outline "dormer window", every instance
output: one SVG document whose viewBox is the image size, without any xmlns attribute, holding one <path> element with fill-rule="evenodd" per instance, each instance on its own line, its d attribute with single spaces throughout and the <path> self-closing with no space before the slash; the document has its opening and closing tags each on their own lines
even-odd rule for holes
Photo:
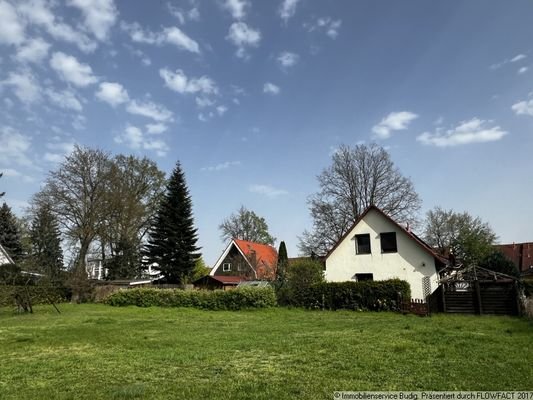
<svg viewBox="0 0 533 400">
<path fill-rule="evenodd" d="M 393 253 L 398 251 L 397 248 L 396 233 L 394 232 L 390 232 L 386 233 L 380 233 L 381 249 L 382 253 Z"/>
<path fill-rule="evenodd" d="M 358 235 L 355 235 L 356 249 L 356 254 L 371 254 L 370 234 L 362 234 Z"/>
</svg>

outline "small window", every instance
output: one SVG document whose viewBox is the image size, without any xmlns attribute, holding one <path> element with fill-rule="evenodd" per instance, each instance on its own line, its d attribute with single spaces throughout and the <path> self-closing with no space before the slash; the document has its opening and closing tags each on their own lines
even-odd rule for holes
<svg viewBox="0 0 533 400">
<path fill-rule="evenodd" d="M 223 263 L 223 270 L 224 272 L 228 272 L 231 271 L 231 263 Z"/>
<path fill-rule="evenodd" d="M 356 254 L 371 254 L 370 235 L 368 234 L 360 234 L 362 235 L 357 235 L 355 236 L 356 240 Z"/>
<path fill-rule="evenodd" d="M 362 273 L 354 275 L 356 276 L 356 280 L 357 282 L 366 281 L 373 281 L 373 274 L 371 273 Z"/>
<path fill-rule="evenodd" d="M 381 242 L 381 249 L 382 253 L 390 253 L 397 252 L 397 248 L 396 233 L 394 232 L 390 232 L 388 233 L 382 233 L 380 234 Z"/>
</svg>

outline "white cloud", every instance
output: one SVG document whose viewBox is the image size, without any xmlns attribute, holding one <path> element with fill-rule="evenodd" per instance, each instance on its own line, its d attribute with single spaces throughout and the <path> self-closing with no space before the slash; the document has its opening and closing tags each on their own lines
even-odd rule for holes
<svg viewBox="0 0 533 400">
<path fill-rule="evenodd" d="M 526 73 L 529 69 L 528 67 L 521 67 L 517 72 L 518 74 L 522 74 Z"/>
<path fill-rule="evenodd" d="M 43 59 L 47 57 L 48 51 L 50 47 L 50 44 L 40 38 L 37 38 L 26 41 L 22 46 L 18 48 L 15 57 L 16 60 L 23 63 L 27 62 L 40 63 Z"/>
<path fill-rule="evenodd" d="M 198 21 L 200 18 L 200 13 L 196 1 L 191 1 L 192 8 L 187 11 L 181 8 L 176 7 L 171 3 L 167 3 L 168 10 L 173 16 L 179 20 L 180 24 L 185 24 L 187 20 L 192 21 Z"/>
<path fill-rule="evenodd" d="M 532 100 L 524 101 L 519 102 L 514 104 L 511 108 L 517 115 L 526 115 L 533 116 L 533 98 Z"/>
<path fill-rule="evenodd" d="M 527 58 L 528 57 L 524 54 L 519 54 L 514 57 L 510 59 L 506 59 L 498 63 L 492 64 L 489 69 L 495 70 L 500 68 L 510 63 L 515 63 L 523 60 Z"/>
<path fill-rule="evenodd" d="M 444 131 L 438 128 L 434 133 L 425 132 L 417 137 L 417 141 L 427 145 L 431 145 L 439 147 L 449 147 L 474 143 L 480 143 L 498 141 L 509 133 L 505 131 L 498 126 L 488 126 L 492 121 L 481 120 L 477 118 L 472 118 L 471 120 L 462 122 L 457 126 L 451 129 Z"/>
<path fill-rule="evenodd" d="M 156 123 L 154 124 L 148 124 L 146 125 L 146 129 L 147 133 L 152 134 L 160 134 L 165 132 L 168 128 L 165 124 L 161 123 Z"/>
<path fill-rule="evenodd" d="M 51 163 L 59 163 L 64 161 L 65 157 L 74 151 L 75 143 L 71 141 L 62 141 L 57 137 L 53 137 L 58 141 L 47 143 L 46 148 L 51 151 L 46 151 L 43 157 L 44 161 Z"/>
<path fill-rule="evenodd" d="M 279 94 L 281 90 L 280 89 L 277 85 L 276 85 L 272 83 L 268 82 L 264 84 L 263 88 L 263 92 L 266 93 L 270 94 L 275 95 Z"/>
<path fill-rule="evenodd" d="M 518 54 L 518 55 L 514 57 L 509 61 L 512 63 L 520 61 L 526 58 L 527 56 L 523 54 Z"/>
<path fill-rule="evenodd" d="M 146 138 L 143 132 L 138 128 L 129 124 L 125 129 L 124 132 L 114 138 L 115 142 L 120 144 L 124 144 L 130 148 L 137 150 L 148 150 L 155 151 L 158 156 L 165 156 L 169 149 L 167 144 L 162 140 L 154 140 Z"/>
<path fill-rule="evenodd" d="M 8 178 L 17 178 L 17 181 L 18 180 L 22 179 L 25 183 L 26 182 L 30 183 L 35 181 L 36 180 L 32 177 L 28 175 L 26 175 L 17 170 L 10 168 L 0 168 L 0 171 L 3 175 L 3 177 Z"/>
<path fill-rule="evenodd" d="M 25 28 L 24 24 L 17 15 L 15 8 L 9 3 L 5 1 L 0 1 L 0 43 L 19 45 L 25 40 Z"/>
<path fill-rule="evenodd" d="M 225 170 L 235 166 L 240 166 L 242 162 L 238 161 L 226 161 L 226 162 L 218 164 L 213 166 L 203 167 L 200 169 L 203 171 L 207 171 L 211 172 Z"/>
<path fill-rule="evenodd" d="M 122 29 L 129 33 L 130 37 L 134 42 L 151 44 L 160 46 L 164 44 L 171 44 L 176 46 L 181 49 L 195 53 L 199 53 L 200 49 L 198 43 L 187 35 L 177 27 L 169 27 L 165 28 L 160 32 L 152 32 L 147 30 L 143 30 L 141 26 L 137 23 L 129 24 L 123 22 L 121 25 Z"/>
<path fill-rule="evenodd" d="M 57 91 L 48 88 L 45 92 L 48 97 L 53 103 L 62 108 L 69 109 L 80 112 L 83 108 L 81 103 L 73 92 L 69 90 Z"/>
<path fill-rule="evenodd" d="M 0 128 L 0 161 L 4 164 L 10 164 L 8 165 L 17 164 L 23 166 L 31 166 L 32 162 L 27 154 L 31 146 L 31 138 L 20 133 L 14 129 L 8 126 L 4 127 Z"/>
<path fill-rule="evenodd" d="M 279 10 L 279 14 L 281 18 L 285 21 L 285 23 L 292 17 L 293 17 L 296 11 L 296 7 L 299 1 L 300 0 L 283 0 L 283 1 L 280 6 Z"/>
<path fill-rule="evenodd" d="M 298 54 L 286 51 L 284 51 L 278 56 L 277 61 L 279 62 L 280 66 L 284 68 L 288 68 L 293 66 L 297 64 L 300 58 Z"/>
<path fill-rule="evenodd" d="M 75 57 L 59 52 L 55 52 L 52 56 L 50 63 L 51 66 L 64 81 L 71 83 L 77 86 L 84 87 L 97 82 L 98 78 L 94 75 L 91 67 L 87 64 L 80 63 Z"/>
<path fill-rule="evenodd" d="M 276 198 L 280 196 L 287 195 L 288 193 L 286 190 L 278 189 L 269 185 L 265 185 L 255 184 L 248 187 L 250 192 L 259 194 L 264 195 L 271 198 Z"/>
<path fill-rule="evenodd" d="M 115 107 L 128 101 L 129 101 L 129 96 L 127 91 L 121 84 L 112 82 L 103 82 L 99 84 L 99 89 L 95 94 L 97 98 L 109 104 L 113 107 Z"/>
<path fill-rule="evenodd" d="M 21 2 L 17 4 L 17 11 L 31 24 L 37 26 L 43 27 L 50 35 L 56 39 L 65 41 L 77 45 L 83 52 L 93 52 L 98 45 L 86 35 L 64 23 L 60 19 L 55 17 L 56 11 L 52 9 L 56 4 L 55 2 L 49 2 L 42 0 L 30 0 L 25 2 Z"/>
<path fill-rule="evenodd" d="M 150 101 L 142 102 L 134 100 L 127 105 L 126 111 L 132 114 L 139 115 L 152 119 L 156 121 L 161 122 L 172 121 L 173 117 L 173 113 L 165 107 L 163 105 L 159 105 Z"/>
<path fill-rule="evenodd" d="M 210 98 L 203 96 L 199 96 L 201 97 L 196 97 L 195 100 L 196 103 L 199 108 L 203 108 L 207 107 L 212 106 L 215 104 L 215 101 L 211 100 Z"/>
<path fill-rule="evenodd" d="M 223 105 L 221 105 L 216 107 L 216 110 L 220 117 L 221 116 L 223 116 L 227 111 L 228 109 L 229 108 Z"/>
<path fill-rule="evenodd" d="M 391 135 L 392 131 L 403 130 L 407 129 L 408 125 L 419 116 L 414 113 L 406 111 L 402 111 L 400 112 L 393 112 L 384 118 L 383 118 L 381 122 L 373 127 L 372 130 L 376 137 L 380 139 L 388 139 Z"/>
<path fill-rule="evenodd" d="M 231 14 L 233 18 L 238 19 L 242 19 L 246 17 L 246 11 L 250 6 L 250 2 L 247 0 L 224 0 L 223 7 L 228 10 Z"/>
<path fill-rule="evenodd" d="M 246 58 L 246 47 L 257 47 L 261 39 L 261 34 L 259 30 L 256 30 L 250 27 L 244 22 L 235 22 L 229 27 L 229 32 L 226 39 L 230 41 L 237 47 L 237 51 L 236 55 L 241 58 Z"/>
<path fill-rule="evenodd" d="M 92 32 L 95 37 L 101 41 L 105 40 L 108 37 L 108 33 L 110 29 L 114 24 L 117 18 L 118 13 L 113 0 L 69 0 L 68 4 L 79 9 L 82 13 L 84 17 L 84 25 Z"/>
<path fill-rule="evenodd" d="M 45 152 L 45 153 L 43 156 L 43 160 L 47 162 L 56 164 L 62 162 L 64 159 L 64 155 L 56 153 Z"/>
<path fill-rule="evenodd" d="M 322 17 L 311 23 L 303 24 L 308 30 L 310 32 L 314 31 L 318 31 L 325 32 L 327 36 L 328 36 L 332 39 L 334 39 L 338 36 L 340 28 L 342 24 L 342 20 L 334 20 L 330 17 Z"/>
<path fill-rule="evenodd" d="M 41 99 L 41 89 L 32 74 L 28 71 L 22 71 L 20 72 L 10 72 L 8 78 L 0 83 L 0 85 L 4 85 L 13 87 L 14 93 L 17 97 L 22 103 L 27 104 L 33 103 Z"/>
<path fill-rule="evenodd" d="M 188 78 L 183 71 L 179 69 L 174 72 L 166 68 L 164 68 L 159 70 L 160 76 L 165 82 L 165 86 L 172 90 L 182 94 L 189 93 L 193 93 L 216 94 L 218 91 L 217 87 L 214 81 L 206 76 L 203 76 L 199 78 Z"/>
</svg>

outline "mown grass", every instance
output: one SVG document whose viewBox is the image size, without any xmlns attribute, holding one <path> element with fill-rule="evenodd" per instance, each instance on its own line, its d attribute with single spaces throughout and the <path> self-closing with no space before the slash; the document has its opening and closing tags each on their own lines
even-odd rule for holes
<svg viewBox="0 0 533 400">
<path fill-rule="evenodd" d="M 526 320 L 507 317 L 436 315 L 426 318 L 388 313 L 329 312 L 279 309 L 233 312 L 162 308 L 116 308 L 100 305 L 68 305 L 60 305 L 62 315 L 55 314 L 51 306 L 38 306 L 33 315 L 19 315 L 6 308 L 0 309 L 0 399 L 161 399 L 165 398 L 258 399 L 331 398 L 334 390 L 533 390 L 533 324 Z"/>
</svg>

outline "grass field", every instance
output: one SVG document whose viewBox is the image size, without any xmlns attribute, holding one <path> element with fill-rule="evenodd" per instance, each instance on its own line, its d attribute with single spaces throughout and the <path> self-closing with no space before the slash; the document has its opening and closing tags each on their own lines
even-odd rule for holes
<svg viewBox="0 0 533 400">
<path fill-rule="evenodd" d="M 277 309 L 236 312 L 212 312 L 189 309 L 135 308 L 116 308 L 100 305 L 65 305 L 60 306 L 62 315 L 55 314 L 50 306 L 37 307 L 34 315 L 19 315 L 6 308 L 0 309 L 0 399 L 126 399 L 130 398 L 281 399 L 331 399 L 334 390 L 533 390 L 533 323 L 518 318 L 437 315 L 427 318 L 386 313 L 329 312 Z"/>
</svg>

